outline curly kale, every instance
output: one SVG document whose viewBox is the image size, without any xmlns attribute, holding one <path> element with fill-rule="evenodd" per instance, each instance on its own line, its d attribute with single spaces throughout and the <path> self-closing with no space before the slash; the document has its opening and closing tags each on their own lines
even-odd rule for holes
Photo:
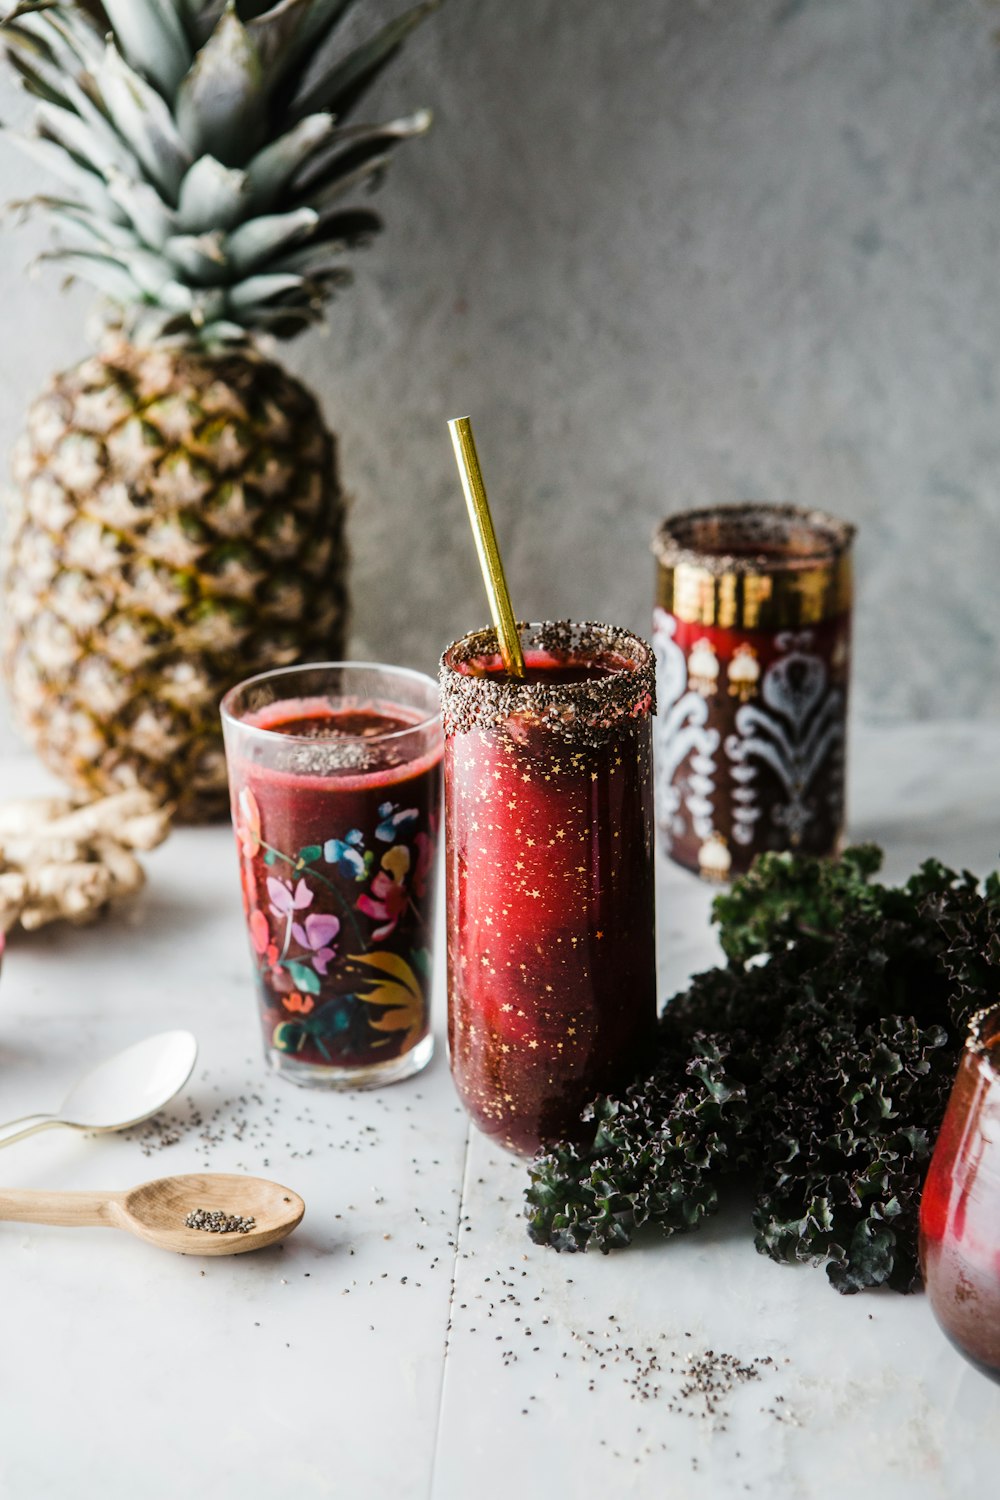
<svg viewBox="0 0 1000 1500">
<path fill-rule="evenodd" d="M 870 845 L 849 849 L 835 862 L 794 855 L 766 855 L 713 906 L 729 966 L 698 975 L 661 1018 L 652 1071 L 617 1099 L 599 1097 L 583 1115 L 595 1126 L 588 1145 L 562 1144 L 535 1158 L 526 1195 L 531 1239 L 564 1250 L 624 1247 L 639 1227 L 650 1222 L 667 1234 L 694 1229 L 716 1210 L 721 1179 L 738 1172 L 753 1180 L 755 1247 L 777 1260 L 826 1261 L 829 1280 L 843 1293 L 884 1284 L 905 1292 L 918 1286 L 917 1217 L 921 1186 L 970 1015 L 1000 992 L 1000 878 L 992 875 L 981 889 L 976 878 L 928 860 L 901 888 L 874 883 L 882 855 Z"/>
</svg>

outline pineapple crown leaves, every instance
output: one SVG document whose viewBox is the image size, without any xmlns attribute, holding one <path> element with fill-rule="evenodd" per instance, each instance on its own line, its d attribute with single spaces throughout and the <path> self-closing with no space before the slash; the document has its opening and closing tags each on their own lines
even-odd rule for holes
<svg viewBox="0 0 1000 1500">
<path fill-rule="evenodd" d="M 318 319 L 335 289 L 351 280 L 344 254 L 368 243 L 381 227 L 379 216 L 350 198 L 378 185 L 395 146 L 429 128 L 429 111 L 370 125 L 350 119 L 366 91 L 395 57 L 409 34 L 441 1 L 424 0 L 386 24 L 364 43 L 345 50 L 339 29 L 359 0 L 102 0 L 23 0 L 0 21 L 0 44 L 35 104 L 33 133 L 8 137 L 63 184 L 59 196 L 37 195 L 26 206 L 41 209 L 66 238 L 44 257 L 97 287 L 120 306 L 134 338 L 187 340 L 210 346 L 244 341 L 252 331 L 290 337 Z"/>
</svg>

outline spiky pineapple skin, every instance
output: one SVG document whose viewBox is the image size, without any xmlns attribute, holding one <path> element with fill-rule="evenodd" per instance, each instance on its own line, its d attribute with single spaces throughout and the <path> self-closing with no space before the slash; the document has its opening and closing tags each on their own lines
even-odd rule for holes
<svg viewBox="0 0 1000 1500">
<path fill-rule="evenodd" d="M 53 380 L 33 405 L 13 459 L 15 487 L 6 516 L 0 654 L 17 720 L 48 766 L 66 781 L 92 794 L 140 784 L 176 806 L 179 819 L 197 822 L 226 812 L 226 777 L 218 714 L 219 699 L 234 682 L 270 667 L 343 656 L 347 606 L 344 498 L 338 480 L 335 445 L 312 394 L 281 367 L 251 350 L 213 356 L 159 346 L 143 350 L 120 338 Z"/>
</svg>

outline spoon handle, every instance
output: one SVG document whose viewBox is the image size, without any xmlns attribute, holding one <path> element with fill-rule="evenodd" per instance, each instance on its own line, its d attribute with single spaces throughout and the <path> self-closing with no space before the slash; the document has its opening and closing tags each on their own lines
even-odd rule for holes
<svg viewBox="0 0 1000 1500">
<path fill-rule="evenodd" d="M 38 1132 L 62 1124 L 57 1116 L 40 1114 L 23 1117 L 0 1126 L 0 1147 L 16 1142 Z"/>
<path fill-rule="evenodd" d="M 124 1198 L 122 1193 L 96 1191 L 88 1192 L 74 1191 L 58 1192 L 24 1189 L 0 1189 L 0 1220 L 56 1225 L 68 1227 L 96 1226 L 117 1227 L 118 1221 L 116 1210 Z"/>
</svg>

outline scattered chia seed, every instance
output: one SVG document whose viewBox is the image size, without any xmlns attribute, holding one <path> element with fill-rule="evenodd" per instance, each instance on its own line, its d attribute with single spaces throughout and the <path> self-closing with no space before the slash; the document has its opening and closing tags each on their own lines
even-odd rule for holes
<svg viewBox="0 0 1000 1500">
<path fill-rule="evenodd" d="M 216 1152 L 222 1150 L 229 1161 L 231 1143 L 239 1143 L 246 1158 L 235 1164 L 238 1171 L 269 1166 L 272 1151 L 282 1143 L 290 1160 L 302 1160 L 324 1152 L 358 1154 L 380 1146 L 383 1142 L 376 1125 L 366 1124 L 344 1134 L 332 1121 L 319 1119 L 308 1105 L 292 1105 L 264 1081 L 247 1084 L 243 1090 L 204 1104 L 188 1094 L 170 1109 L 122 1133 L 122 1138 L 136 1143 L 142 1155 L 147 1158 L 177 1144 L 194 1148 L 206 1169 L 212 1169 Z M 290 1124 L 295 1126 L 298 1137 L 307 1133 L 313 1144 L 293 1149 L 288 1137 Z M 213 1092 L 221 1095 L 222 1089 L 215 1084 Z"/>
<path fill-rule="evenodd" d="M 364 1109 L 297 1097 L 282 1083 L 252 1076 L 256 1061 L 247 1059 L 247 1071 L 214 1081 L 202 1076 L 198 1090 L 175 1102 L 168 1112 L 124 1134 L 145 1157 L 172 1146 L 195 1158 L 193 1169 L 258 1171 L 271 1159 L 282 1181 L 288 1163 L 310 1157 L 314 1163 L 356 1154 L 373 1164 L 351 1181 L 353 1202 L 328 1215 L 340 1266 L 354 1254 L 368 1276 L 335 1289 L 363 1300 L 357 1311 L 374 1340 L 386 1336 L 385 1318 L 374 1324 L 376 1307 L 417 1296 L 421 1276 L 433 1271 L 443 1298 L 451 1279 L 445 1349 L 460 1330 L 463 1339 L 482 1329 L 484 1343 L 496 1343 L 491 1360 L 521 1378 L 507 1390 L 511 1410 L 545 1420 L 547 1396 L 539 1383 L 537 1401 L 531 1390 L 531 1369 L 567 1401 L 587 1391 L 599 1397 L 589 1418 L 600 1434 L 605 1398 L 622 1400 L 647 1424 L 626 1442 L 610 1440 L 607 1427 L 600 1451 L 630 1468 L 669 1449 L 683 1424 L 732 1441 L 736 1417 L 797 1426 L 799 1419 L 780 1393 L 782 1360 L 759 1349 L 755 1358 L 712 1348 L 699 1327 L 651 1333 L 617 1291 L 609 1314 L 587 1294 L 588 1279 L 556 1274 L 555 1266 L 502 1241 L 493 1246 L 483 1219 L 471 1210 L 460 1185 L 434 1184 L 438 1199 L 399 1202 L 400 1192 L 382 1173 L 378 1157 L 392 1134 L 403 1142 L 409 1172 L 425 1181 L 439 1174 L 445 1162 L 406 1132 L 419 1132 L 420 1105 L 393 1094 L 366 1097 Z M 481 1182 L 501 1188 L 524 1170 L 520 1161 L 491 1160 Z M 299 1261 L 284 1267 L 290 1281 L 311 1278 Z M 240 1233 L 238 1222 L 229 1227 L 191 1224 L 208 1233 Z M 318 1293 L 325 1279 L 325 1259 L 311 1275 Z M 515 1193 L 491 1195 L 510 1205 Z"/>
</svg>

